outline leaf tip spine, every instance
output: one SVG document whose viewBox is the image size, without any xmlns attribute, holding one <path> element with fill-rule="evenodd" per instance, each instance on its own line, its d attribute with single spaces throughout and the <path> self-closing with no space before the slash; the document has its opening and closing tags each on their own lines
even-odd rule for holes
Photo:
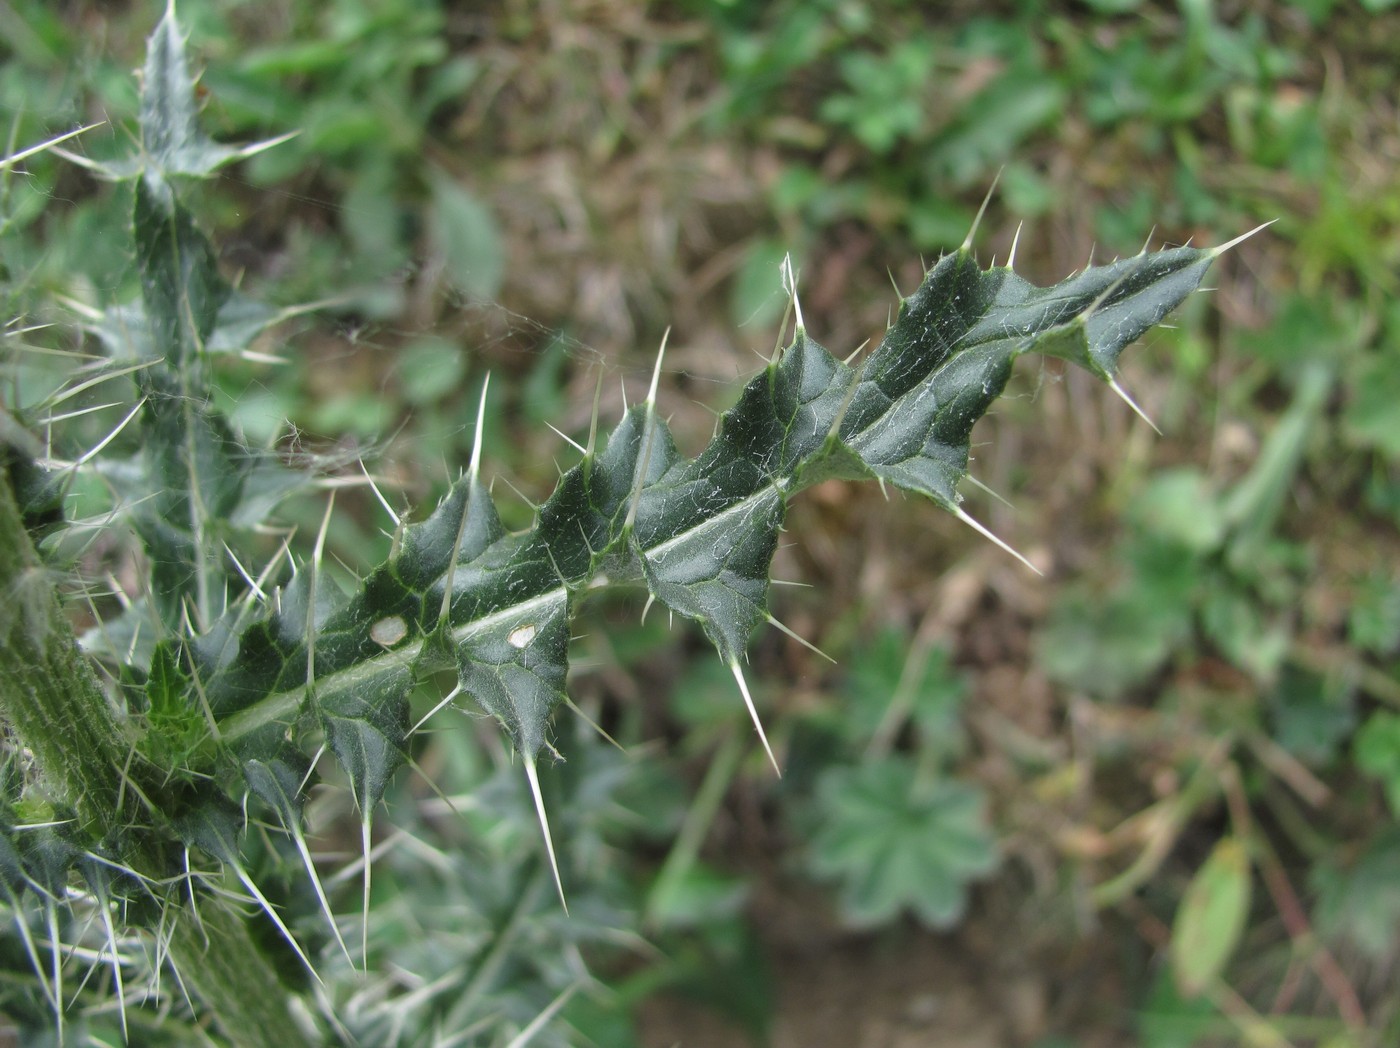
<svg viewBox="0 0 1400 1048">
<path fill-rule="evenodd" d="M 365 465 L 363 458 L 359 458 L 359 463 L 361 470 L 364 474 L 365 478 L 377 500 L 393 522 L 396 530 L 402 527 L 402 519 L 394 510 L 381 491 Z"/>
<path fill-rule="evenodd" d="M 363 863 L 362 882 L 361 960 L 364 972 L 369 972 L 368 940 L 370 903 L 372 879 L 371 825 L 372 819 L 370 809 L 362 807 L 361 830 L 361 839 Z"/>
<path fill-rule="evenodd" d="M 659 386 L 659 379 L 661 372 L 668 340 L 672 328 L 668 326 L 663 333 L 653 370 L 645 403 L 649 418 L 654 416 L 656 399 Z"/>
<path fill-rule="evenodd" d="M 790 252 L 785 254 L 784 258 L 780 266 L 782 288 L 788 294 L 793 308 L 795 319 L 795 334 L 805 332 L 805 323 L 802 312 L 798 292 L 798 272 L 793 265 Z"/>
<path fill-rule="evenodd" d="M 602 374 L 600 369 L 595 388 L 595 392 L 590 419 L 589 431 L 585 453 L 585 462 L 590 461 L 595 453 L 599 419 L 602 385 Z"/>
<path fill-rule="evenodd" d="M 544 423 L 555 432 L 553 433 L 581 455 L 588 455 L 588 449 L 583 445 L 558 427 L 552 423 Z M 560 466 L 557 462 L 553 466 Z"/>
<path fill-rule="evenodd" d="M 557 893 L 566 917 L 568 914 L 568 908 L 547 815 L 543 800 L 538 776 L 535 755 L 525 756 L 523 761 L 527 779 L 543 837 Z"/>
<path fill-rule="evenodd" d="M 299 826 L 294 823 L 286 828 L 296 847 L 318 900 L 320 907 L 334 937 L 352 971 L 356 968 L 353 959 L 343 938 L 306 842 L 304 834 Z"/>
<path fill-rule="evenodd" d="M 767 620 L 770 624 L 795 641 L 822 658 L 835 665 L 835 659 L 782 622 L 770 613 L 767 613 Z"/>
<path fill-rule="evenodd" d="M 1231 240 L 1208 251 L 1212 258 L 1216 258 L 1247 240 L 1278 221 L 1277 217 L 1261 224 L 1247 232 L 1236 237 Z"/>
<path fill-rule="evenodd" d="M 474 439 L 469 468 L 469 476 L 474 484 L 479 475 L 481 451 L 483 440 L 484 421 L 489 385 L 490 375 L 488 372 L 483 381 L 476 422 Z"/>
<path fill-rule="evenodd" d="M 309 958 L 275 909 L 242 865 L 237 863 L 229 863 L 234 873 L 260 907 L 267 915 L 318 984 L 325 990 L 325 984 Z"/>
<path fill-rule="evenodd" d="M 967 235 L 960 248 L 961 253 L 970 251 L 981 223 L 984 217 L 991 200 L 995 193 L 1004 169 L 999 169 L 980 206 Z"/>
<path fill-rule="evenodd" d="M 1026 557 L 1016 550 L 986 527 L 959 507 L 953 507 L 952 511 L 955 517 L 972 528 L 1007 553 L 1014 557 L 1035 574 L 1043 576 L 1043 572 L 1038 568 Z"/>
<path fill-rule="evenodd" d="M 732 659 L 729 663 L 729 668 L 736 681 L 749 714 L 768 758 L 778 778 L 782 778 L 782 772 L 767 738 L 745 679 L 737 659 Z"/>
<path fill-rule="evenodd" d="M 1014 270 L 1015 258 L 1024 223 L 1018 223 L 1013 239 L 1006 264 L 1007 270 Z"/>
<path fill-rule="evenodd" d="M 1007 499 L 984 482 L 970 474 L 965 474 L 967 481 L 992 498 L 1001 503 L 1009 508 L 1014 508 L 1013 504 Z"/>
<path fill-rule="evenodd" d="M 891 269 L 887 268 L 887 276 L 896 295 L 902 302 L 906 297 L 899 286 Z"/>
<path fill-rule="evenodd" d="M 1160 437 L 1163 435 L 1160 429 L 1131 396 L 1118 382 L 1116 378 L 1110 377 L 1107 382 L 1110 387 L 1121 400 Z"/>
</svg>

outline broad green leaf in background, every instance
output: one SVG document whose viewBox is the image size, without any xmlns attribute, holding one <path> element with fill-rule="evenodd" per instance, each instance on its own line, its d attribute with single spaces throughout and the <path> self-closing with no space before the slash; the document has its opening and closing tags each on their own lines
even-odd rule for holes
<svg viewBox="0 0 1400 1048">
<path fill-rule="evenodd" d="M 1234 838 L 1225 838 L 1219 842 L 1196 873 L 1181 900 L 1173 926 L 1170 947 L 1171 962 L 1178 988 L 1185 997 L 1194 998 L 1210 987 L 1220 975 L 1237 946 L 1246 923 L 1251 893 L 1251 865 L 1243 843 Z"/>
<path fill-rule="evenodd" d="M 1138 1017 L 1137 1030 L 1142 1048 L 1196 1048 L 1212 1037 L 1226 1038 L 1237 1032 L 1231 1024 L 1205 996 L 1190 998 L 1180 993 L 1170 971 L 1163 969 L 1143 1010 Z"/>
<path fill-rule="evenodd" d="M 487 301 L 495 299 L 505 274 L 505 248 L 497 225 L 488 208 L 464 187 L 442 173 L 434 171 L 431 177 L 432 207 L 432 234 L 435 250 L 444 262 L 447 277 L 454 287 L 473 299 Z"/>
<path fill-rule="evenodd" d="M 1380 830 L 1356 856 L 1334 855 L 1316 866 L 1311 875 L 1312 886 L 1318 893 L 1318 922 L 1324 934 L 1348 940 L 1378 963 L 1393 955 L 1394 945 L 1400 935 L 1400 830 L 1393 825 Z"/>
<path fill-rule="evenodd" d="M 1391 809 L 1396 816 L 1400 818 L 1400 715 L 1386 710 L 1380 710 L 1372 714 L 1356 735 L 1354 745 L 1356 763 L 1361 770 L 1379 780 Z"/>
<path fill-rule="evenodd" d="M 998 862 L 994 835 L 986 819 L 984 795 L 978 788 L 939 776 L 922 775 L 914 763 L 904 757 L 890 757 L 856 766 L 830 769 L 821 776 L 818 787 L 818 827 L 811 842 L 809 868 L 818 877 L 836 881 L 844 917 L 856 927 L 885 923 L 907 909 L 931 927 L 949 927 L 961 917 L 966 905 L 968 883 L 992 873 Z"/>
</svg>

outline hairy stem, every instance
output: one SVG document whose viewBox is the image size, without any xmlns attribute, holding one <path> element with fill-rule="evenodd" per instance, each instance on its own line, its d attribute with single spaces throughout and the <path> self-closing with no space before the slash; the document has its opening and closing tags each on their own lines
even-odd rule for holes
<svg viewBox="0 0 1400 1048">
<path fill-rule="evenodd" d="M 114 714 L 90 668 L 79 652 L 73 632 L 57 601 L 51 581 L 26 531 L 8 479 L 0 474 L 0 668 L 0 711 L 34 756 L 59 799 L 74 806 L 86 830 L 101 838 L 122 826 L 123 768 L 128 749 Z"/>
<path fill-rule="evenodd" d="M 124 788 L 129 749 L 115 713 L 77 643 L 23 522 L 7 476 L 0 472 L 0 713 L 35 757 L 45 781 L 61 800 L 73 806 L 86 831 L 96 838 L 131 837 L 137 792 Z M 280 1048 L 308 1043 L 293 1024 L 274 969 L 248 934 L 246 923 L 217 902 L 202 908 L 198 922 L 188 911 L 180 912 L 170 944 L 171 958 L 181 978 L 197 991 L 233 1044 L 250 1048 Z M 126 857 L 137 873 L 154 878 L 163 873 L 142 846 Z"/>
<path fill-rule="evenodd" d="M 239 1048 L 295 1048 L 312 1043 L 293 1020 L 287 1006 L 288 994 L 256 943 L 250 938 L 246 920 L 223 905 L 211 905 L 200 908 L 198 919 L 186 907 L 177 915 L 169 948 L 172 962 L 181 978 L 209 1008 L 229 1042 Z"/>
</svg>

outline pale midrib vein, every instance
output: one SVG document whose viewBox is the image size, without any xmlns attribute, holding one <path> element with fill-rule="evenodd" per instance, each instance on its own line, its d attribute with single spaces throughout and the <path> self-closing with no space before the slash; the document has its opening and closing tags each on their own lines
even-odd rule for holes
<svg viewBox="0 0 1400 1048">
<path fill-rule="evenodd" d="M 649 558 L 663 554 L 685 542 L 696 534 L 714 526 L 732 516 L 746 514 L 759 502 L 773 495 L 775 491 L 779 494 L 788 486 L 787 478 L 775 478 L 772 483 L 733 503 L 713 515 L 661 542 L 642 550 L 643 555 Z"/>
<path fill-rule="evenodd" d="M 387 672 L 414 667 L 423 652 L 427 638 L 419 637 L 399 647 L 317 678 L 314 683 L 271 695 L 231 715 L 219 725 L 220 737 L 225 741 L 233 741 L 269 724 L 294 715 L 299 711 L 310 686 L 327 695 L 338 694 L 354 688 L 357 684 L 370 681 Z M 567 598 L 569 588 L 561 586 L 452 628 L 450 634 L 453 643 L 457 644 L 518 618 L 527 616 L 531 611 Z"/>
</svg>

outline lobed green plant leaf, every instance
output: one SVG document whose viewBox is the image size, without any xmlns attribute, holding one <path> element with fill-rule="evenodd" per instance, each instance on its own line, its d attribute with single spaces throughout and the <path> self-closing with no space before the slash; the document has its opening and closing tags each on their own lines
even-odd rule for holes
<svg viewBox="0 0 1400 1048">
<path fill-rule="evenodd" d="M 855 926 L 871 926 L 890 921 L 907 908 L 933 928 L 955 925 L 965 909 L 967 883 L 990 873 L 997 864 L 996 844 L 985 816 L 985 798 L 978 788 L 921 770 L 908 758 L 894 756 L 852 767 L 834 768 L 823 774 L 817 791 L 823 817 L 811 841 L 810 867 L 818 876 L 839 881 L 843 914 Z"/>
<path fill-rule="evenodd" d="M 982 270 L 966 248 L 937 262 L 918 291 L 905 300 L 882 345 L 860 369 L 841 363 L 799 328 L 790 346 L 747 385 L 710 444 L 693 460 L 681 456 L 650 400 L 629 408 L 602 447 L 566 472 L 529 532 L 507 535 L 476 471 L 460 479 L 431 518 L 404 529 L 393 557 L 369 576 L 347 605 L 316 627 L 288 608 L 288 595 L 200 664 L 199 675 L 224 737 L 234 744 L 274 724 L 276 737 L 320 724 L 356 778 L 369 783 L 395 762 L 403 738 L 384 724 L 402 724 L 411 682 L 454 666 L 464 693 L 502 722 L 520 752 L 530 759 L 548 746 L 548 718 L 564 695 L 569 622 L 579 595 L 596 586 L 640 582 L 660 604 L 698 622 L 725 662 L 736 666 L 755 627 L 766 619 L 770 564 L 789 499 L 805 486 L 833 477 L 876 478 L 916 492 L 957 513 L 972 428 L 1003 389 L 1016 358 L 1032 351 L 1061 356 L 1112 379 L 1120 352 L 1197 286 L 1215 253 L 1181 247 L 1089 269 L 1052 288 L 1036 288 L 1006 268 Z M 377 726 L 355 736 L 344 720 Z"/>
</svg>

